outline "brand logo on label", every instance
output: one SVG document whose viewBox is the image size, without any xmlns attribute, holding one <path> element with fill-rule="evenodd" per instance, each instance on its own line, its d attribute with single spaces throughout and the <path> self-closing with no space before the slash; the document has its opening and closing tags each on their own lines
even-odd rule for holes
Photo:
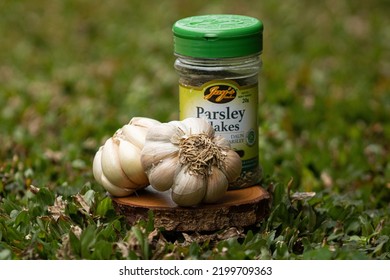
<svg viewBox="0 0 390 280">
<path fill-rule="evenodd" d="M 231 86 L 227 85 L 213 85 L 209 87 L 204 91 L 204 99 L 205 99 L 213 103 L 227 103 L 231 101 L 236 97 L 237 93 L 236 89 Z"/>
</svg>

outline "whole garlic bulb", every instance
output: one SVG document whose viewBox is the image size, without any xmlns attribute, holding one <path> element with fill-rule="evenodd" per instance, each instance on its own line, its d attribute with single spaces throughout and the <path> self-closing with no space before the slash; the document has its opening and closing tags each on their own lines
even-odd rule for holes
<svg viewBox="0 0 390 280">
<path fill-rule="evenodd" d="M 241 159 L 235 151 L 231 149 L 230 143 L 224 138 L 220 136 L 216 136 L 213 128 L 205 119 L 197 118 L 188 118 L 181 121 L 173 121 L 155 126 L 154 128 L 147 133 L 144 147 L 141 153 L 141 163 L 148 177 L 150 184 L 156 189 L 160 191 L 172 190 L 171 195 L 174 202 L 181 206 L 192 206 L 202 203 L 214 203 L 221 199 L 227 190 L 229 182 L 233 181 L 239 177 L 241 171 L 242 165 Z"/>
<path fill-rule="evenodd" d="M 145 187 L 149 184 L 148 179 L 141 164 L 140 155 L 145 141 L 145 137 L 148 129 L 161 123 L 153 119 L 140 117 L 136 117 L 131 119 L 129 123 L 117 130 L 113 136 L 108 139 L 103 146 L 101 146 L 95 155 L 93 162 L 93 173 L 95 180 L 107 190 L 111 195 L 121 197 L 130 195 L 138 189 Z"/>
</svg>

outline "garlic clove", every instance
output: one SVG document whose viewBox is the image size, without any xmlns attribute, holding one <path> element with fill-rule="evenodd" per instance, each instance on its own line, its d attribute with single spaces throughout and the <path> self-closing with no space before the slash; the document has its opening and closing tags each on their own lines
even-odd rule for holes
<svg viewBox="0 0 390 280">
<path fill-rule="evenodd" d="M 172 187 L 172 191 L 171 196 L 173 201 L 180 206 L 195 206 L 201 202 L 206 192 L 206 184 L 205 179 L 201 176 L 193 174 L 187 172 L 187 168 L 182 168 L 178 173 L 174 179 L 174 183 Z"/>
<path fill-rule="evenodd" d="M 129 125 L 131 125 L 139 127 L 143 127 L 148 129 L 156 125 L 160 124 L 162 123 L 154 119 L 145 117 L 134 117 L 129 121 Z"/>
<path fill-rule="evenodd" d="M 174 178 L 177 171 L 178 167 L 180 167 L 179 160 L 177 156 L 168 157 L 161 160 L 149 170 L 148 175 L 150 185 L 154 188 L 159 191 L 165 191 L 171 188 L 173 184 Z"/>
<path fill-rule="evenodd" d="M 125 139 L 136 146 L 140 149 L 142 149 L 144 145 L 145 141 L 145 139 L 148 129 L 144 127 L 131 125 L 125 125 L 116 133 L 119 133 L 124 136 Z"/>
<path fill-rule="evenodd" d="M 118 197 L 122 197 L 130 195 L 135 192 L 135 189 L 129 189 L 118 187 L 114 185 L 102 174 L 100 180 L 101 184 L 104 188 L 106 190 L 112 195 Z"/>
<path fill-rule="evenodd" d="M 160 161 L 164 159 L 172 156 L 176 156 L 178 154 L 179 150 L 178 146 L 173 144 L 169 142 L 156 142 L 150 141 L 150 143 L 149 144 L 147 139 L 144 147 L 141 152 L 141 161 L 143 168 L 146 172 L 154 165 Z"/>
<path fill-rule="evenodd" d="M 123 139 L 119 139 L 119 147 L 118 151 L 120 164 L 122 169 L 128 178 L 131 178 L 131 181 L 140 186 L 147 185 L 148 183 L 148 179 L 142 167 L 140 158 L 141 150 L 137 147 L 131 143 Z"/>
<path fill-rule="evenodd" d="M 122 134 L 123 134 L 128 141 L 135 145 L 139 148 L 142 149 L 144 144 L 146 135 L 148 131 L 150 128 L 160 124 L 162 124 L 158 121 L 150 118 L 140 117 L 133 117 L 128 124 L 125 125 L 120 129 Z"/>
<path fill-rule="evenodd" d="M 137 188 L 136 184 L 130 181 L 122 169 L 120 162 L 118 152 L 119 154 L 119 149 L 118 145 L 119 139 L 114 137 L 110 137 L 105 143 L 102 150 L 102 155 L 101 159 L 102 165 L 102 169 L 103 173 L 108 180 L 114 185 L 118 187 L 127 188 Z"/>
<path fill-rule="evenodd" d="M 213 137 L 215 133 L 213 128 L 210 123 L 206 120 L 202 118 L 200 118 L 190 117 L 183 120 L 182 122 L 187 128 L 188 134 L 206 134 L 210 137 Z"/>
<path fill-rule="evenodd" d="M 240 156 L 233 150 L 229 150 L 227 151 L 226 152 L 226 156 L 224 160 L 224 167 L 223 171 L 225 174 L 228 181 L 231 182 L 235 180 L 240 176 L 242 168 L 242 162 Z"/>
<path fill-rule="evenodd" d="M 215 166 L 213 166 L 211 170 L 211 174 L 208 176 L 207 187 L 206 193 L 204 197 L 203 202 L 208 203 L 215 203 L 217 202 L 223 197 L 227 190 L 228 186 L 228 181 L 224 173 L 219 169 Z"/>
<path fill-rule="evenodd" d="M 101 177 L 103 172 L 102 170 L 101 159 L 102 152 L 103 148 L 103 146 L 101 146 L 96 153 L 93 160 L 93 175 L 96 181 L 101 185 L 102 185 Z"/>
<path fill-rule="evenodd" d="M 178 143 L 178 139 L 180 139 L 185 133 L 186 132 L 182 130 L 186 128 L 178 121 L 171 121 L 173 122 L 166 123 L 153 127 L 153 129 L 149 130 L 146 136 L 146 141 L 170 142 L 176 144 Z"/>
<path fill-rule="evenodd" d="M 146 136 L 146 141 L 151 141 L 149 140 L 155 141 L 170 142 L 170 140 L 173 134 L 177 133 L 177 128 L 173 126 L 168 123 L 164 123 L 162 124 L 157 126 L 150 130 Z"/>
</svg>

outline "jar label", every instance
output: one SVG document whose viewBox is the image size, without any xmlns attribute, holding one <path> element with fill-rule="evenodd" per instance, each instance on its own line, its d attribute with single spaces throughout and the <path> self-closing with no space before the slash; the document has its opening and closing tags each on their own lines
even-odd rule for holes
<svg viewBox="0 0 390 280">
<path fill-rule="evenodd" d="M 221 135 L 229 141 L 232 147 L 240 156 L 242 160 L 242 177 L 247 173 L 253 173 L 258 167 L 258 129 L 257 118 L 258 96 L 258 84 L 247 86 L 241 86 L 232 80 L 214 80 L 204 84 L 200 87 L 195 87 L 179 85 L 180 110 L 180 119 L 182 120 L 188 117 L 197 117 L 207 119 L 213 127 L 217 135 Z"/>
</svg>

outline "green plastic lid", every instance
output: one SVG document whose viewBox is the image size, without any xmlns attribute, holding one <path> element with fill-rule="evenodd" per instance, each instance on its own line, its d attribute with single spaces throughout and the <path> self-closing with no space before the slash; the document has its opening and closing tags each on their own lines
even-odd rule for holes
<svg viewBox="0 0 390 280">
<path fill-rule="evenodd" d="M 207 15 L 190 17 L 179 20 L 173 25 L 174 43 L 174 52 L 179 55 L 201 58 L 228 58 L 252 55 L 257 53 L 261 53 L 262 49 L 262 40 L 263 26 L 262 22 L 255 18 L 241 15 L 233 15 L 218 14 L 214 15 Z"/>
</svg>

